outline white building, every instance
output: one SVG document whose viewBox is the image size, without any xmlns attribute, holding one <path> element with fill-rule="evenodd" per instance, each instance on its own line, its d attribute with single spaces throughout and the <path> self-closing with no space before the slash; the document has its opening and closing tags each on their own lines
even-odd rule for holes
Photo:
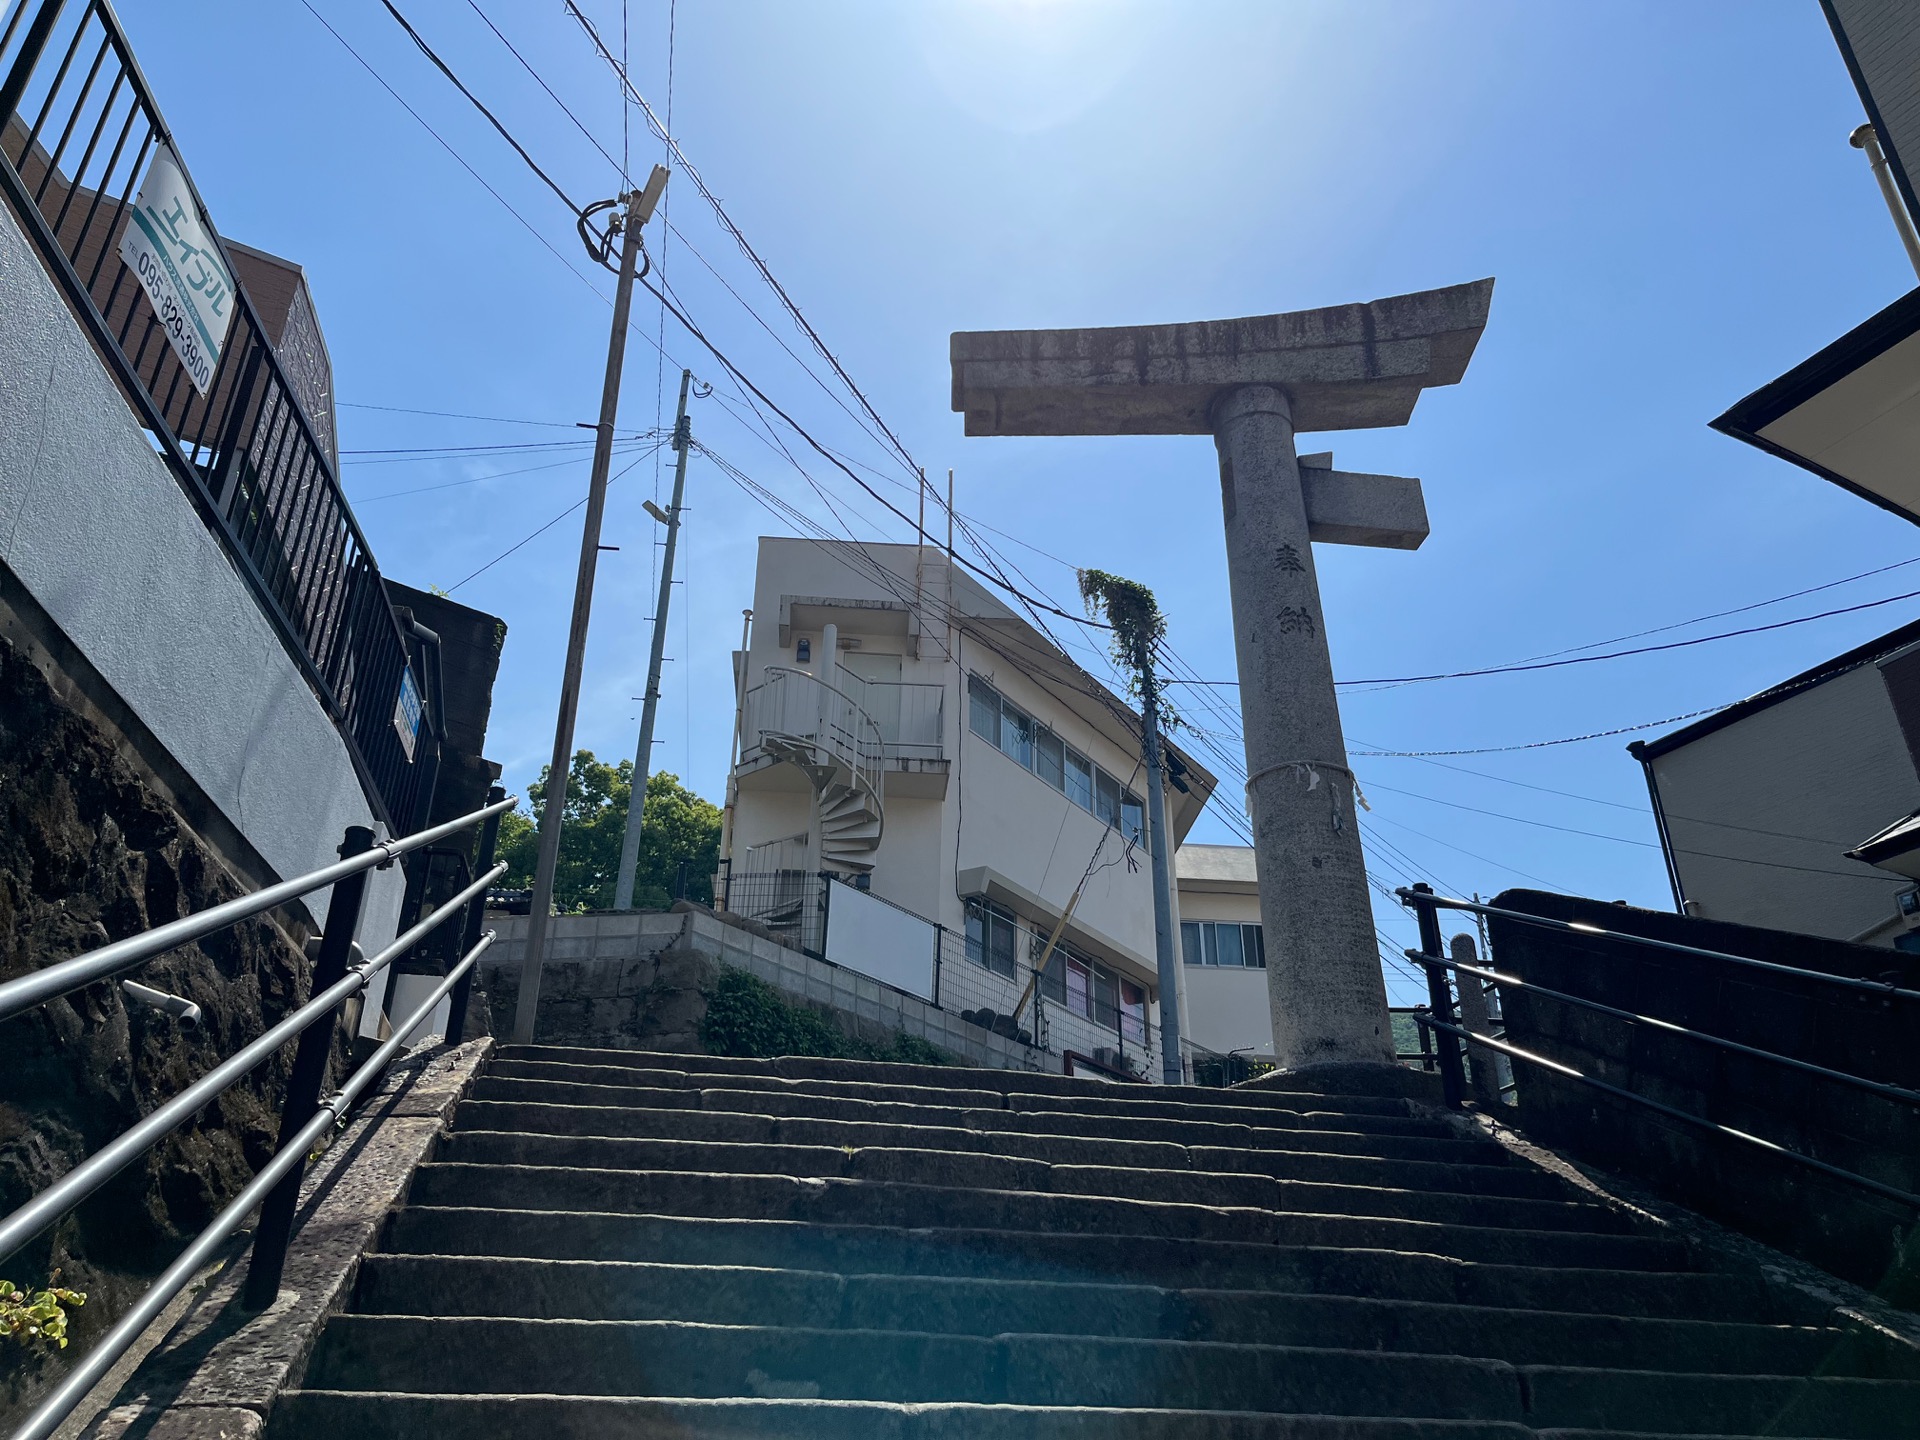
<svg viewBox="0 0 1920 1440">
<path fill-rule="evenodd" d="M 1830 938 L 1888 945 L 1908 929 L 1895 900 L 1905 881 L 1850 853 L 1900 818 L 1920 809 L 1920 623 L 1911 623 L 1652 742 L 1636 742 L 1627 748 L 1643 764 L 1677 907 L 1687 914 Z"/>
<path fill-rule="evenodd" d="M 1158 984 L 1137 713 L 1072 662 L 1035 627 L 933 547 L 761 538 L 749 648 L 736 658 L 739 757 L 729 789 L 720 895 L 727 908 L 765 923 L 795 944 L 1032 1041 L 1071 1064 L 1158 1076 Z M 1169 746 L 1168 820 L 1177 844 L 1198 816 L 1216 781 L 1189 756 Z M 1034 967 L 1057 929 L 1055 954 L 1036 977 Z"/>
<path fill-rule="evenodd" d="M 1184 987 L 1183 1031 L 1192 1044 L 1220 1055 L 1239 1054 L 1256 1061 L 1272 1061 L 1274 1049 L 1254 853 L 1252 847 L 1192 844 L 1181 847 L 1175 857 Z"/>
</svg>

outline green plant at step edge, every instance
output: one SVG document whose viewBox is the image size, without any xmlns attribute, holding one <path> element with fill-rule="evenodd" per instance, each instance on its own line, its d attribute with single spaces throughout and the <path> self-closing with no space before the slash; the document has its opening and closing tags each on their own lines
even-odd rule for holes
<svg viewBox="0 0 1920 1440">
<path fill-rule="evenodd" d="M 60 1274 L 57 1270 L 50 1276 L 47 1288 L 32 1292 L 22 1290 L 5 1280 L 0 1280 L 0 1333 L 22 1345 L 53 1343 L 62 1349 L 67 1347 L 68 1306 L 77 1308 L 85 1304 L 85 1293 L 56 1286 Z"/>
<path fill-rule="evenodd" d="M 828 1014 L 811 1006 L 789 1002 L 772 986 L 746 971 L 724 968 L 701 1023 L 701 1037 L 710 1055 L 761 1058 L 786 1055 L 937 1065 L 956 1065 L 955 1057 L 919 1037 L 897 1031 L 888 1042 L 876 1042 L 846 1035 Z"/>
</svg>

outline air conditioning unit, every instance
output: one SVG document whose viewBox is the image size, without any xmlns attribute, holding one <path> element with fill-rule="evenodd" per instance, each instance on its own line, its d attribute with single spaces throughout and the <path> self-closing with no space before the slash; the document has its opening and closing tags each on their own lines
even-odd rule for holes
<svg viewBox="0 0 1920 1440">
<path fill-rule="evenodd" d="M 1920 929 L 1920 886 L 1913 886 L 1900 891 L 1895 898 L 1899 916 L 1908 931 Z"/>
</svg>

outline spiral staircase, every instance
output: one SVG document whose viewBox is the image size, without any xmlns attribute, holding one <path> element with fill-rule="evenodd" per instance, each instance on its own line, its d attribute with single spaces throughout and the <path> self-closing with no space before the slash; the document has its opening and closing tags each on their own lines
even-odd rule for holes
<svg viewBox="0 0 1920 1440">
<path fill-rule="evenodd" d="M 882 776 L 884 748 L 879 727 L 849 690 L 795 668 L 768 666 L 763 679 L 746 697 L 744 761 L 757 752 L 769 760 L 795 765 L 806 778 L 813 794 L 810 839 L 816 848 L 812 864 L 819 869 L 854 874 L 871 873 L 883 833 Z"/>
</svg>

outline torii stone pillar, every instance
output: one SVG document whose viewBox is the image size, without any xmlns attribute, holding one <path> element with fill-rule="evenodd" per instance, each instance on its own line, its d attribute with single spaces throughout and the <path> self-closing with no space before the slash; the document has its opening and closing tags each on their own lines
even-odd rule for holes
<svg viewBox="0 0 1920 1440">
<path fill-rule="evenodd" d="M 1283 1067 L 1392 1063 L 1393 1044 L 1311 541 L 1416 549 L 1429 531 L 1418 480 L 1333 471 L 1330 454 L 1296 456 L 1295 433 L 1405 425 L 1423 388 L 1459 382 L 1486 323 L 1493 284 L 1490 280 L 1367 303 L 1220 322 L 1075 330 L 956 333 L 952 338 L 953 408 L 964 413 L 967 435 L 1206 434 L 1217 444 L 1249 785 L 1277 1062 Z"/>
</svg>

